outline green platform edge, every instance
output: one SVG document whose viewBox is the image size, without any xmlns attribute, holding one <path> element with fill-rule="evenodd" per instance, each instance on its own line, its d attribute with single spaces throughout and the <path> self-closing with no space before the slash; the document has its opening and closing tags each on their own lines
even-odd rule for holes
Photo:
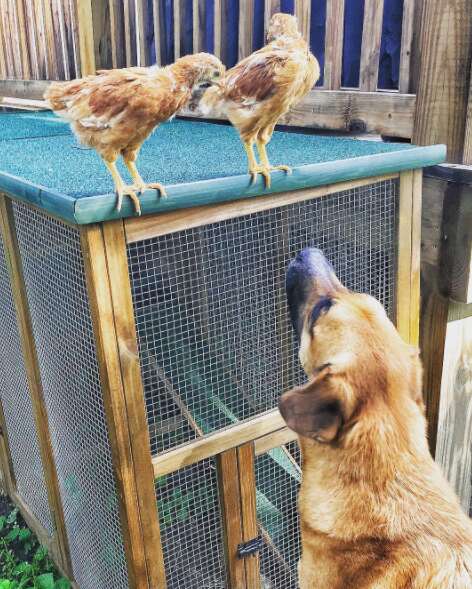
<svg viewBox="0 0 472 589">
<path fill-rule="evenodd" d="M 272 176 L 272 185 L 270 190 L 265 189 L 263 179 L 259 176 L 256 183 L 251 186 L 248 175 L 241 175 L 166 186 L 168 198 L 158 198 L 155 191 L 147 191 L 140 197 L 143 215 L 199 206 L 220 203 L 302 189 L 335 184 L 340 182 L 378 176 L 386 174 L 422 168 L 442 163 L 446 160 L 446 145 L 439 144 L 425 147 L 413 147 L 396 151 L 369 155 L 343 160 L 338 160 L 294 167 L 291 175 L 280 171 L 274 172 Z M 46 188 L 9 174 L 0 172 L 0 190 L 15 198 L 32 204 L 70 223 L 82 225 L 135 216 L 134 208 L 128 198 L 124 199 L 122 210 L 118 212 L 115 207 L 116 199 L 114 193 L 76 198 Z"/>
</svg>

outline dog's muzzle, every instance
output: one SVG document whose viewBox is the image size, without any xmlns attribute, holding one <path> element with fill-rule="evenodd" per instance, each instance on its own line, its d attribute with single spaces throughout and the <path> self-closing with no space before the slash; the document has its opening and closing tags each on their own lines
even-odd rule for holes
<svg viewBox="0 0 472 589">
<path fill-rule="evenodd" d="M 305 248 L 290 262 L 286 276 L 286 292 L 291 321 L 298 338 L 300 339 L 307 313 L 322 297 L 329 298 L 346 289 L 338 280 L 331 265 L 320 250 L 316 248 Z"/>
</svg>

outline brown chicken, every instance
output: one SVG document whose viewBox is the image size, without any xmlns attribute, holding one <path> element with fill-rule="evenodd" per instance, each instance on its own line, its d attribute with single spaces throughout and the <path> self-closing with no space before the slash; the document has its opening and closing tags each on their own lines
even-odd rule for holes
<svg viewBox="0 0 472 589">
<path fill-rule="evenodd" d="M 127 194 L 132 200 L 139 215 L 141 211 L 138 195 L 148 188 L 157 190 L 162 197 L 166 195 L 164 187 L 159 183 L 146 184 L 138 172 L 135 163 L 141 145 L 157 125 L 173 117 L 177 111 L 187 104 L 198 87 L 216 81 L 224 72 L 224 66 L 215 56 L 204 53 L 182 57 L 168 67 L 131 68 L 101 71 L 96 75 L 68 82 L 51 84 L 45 94 L 45 98 L 55 112 L 70 121 L 73 130 L 81 143 L 94 148 L 102 158 L 113 178 L 117 195 L 117 210 L 121 209 L 123 196 Z M 127 187 L 116 167 L 116 161 L 121 154 L 135 184 Z"/>
<path fill-rule="evenodd" d="M 270 187 L 271 180 L 270 171 L 276 169 L 280 169 L 290 173 L 290 169 L 287 165 L 271 166 L 266 151 L 266 145 L 270 140 L 277 121 L 297 102 L 307 94 L 319 78 L 319 65 L 298 30 L 297 19 L 291 15 L 279 13 L 273 16 L 269 24 L 267 36 L 268 44 L 240 62 L 226 73 L 225 77 L 216 85 L 206 91 L 202 99 L 201 107 L 204 114 L 214 113 L 227 116 L 231 122 L 238 130 L 246 151 L 248 160 L 248 170 L 254 183 L 259 173 L 265 178 L 266 187 Z M 253 149 L 254 142 L 259 153 L 260 163 L 256 160 Z"/>
</svg>

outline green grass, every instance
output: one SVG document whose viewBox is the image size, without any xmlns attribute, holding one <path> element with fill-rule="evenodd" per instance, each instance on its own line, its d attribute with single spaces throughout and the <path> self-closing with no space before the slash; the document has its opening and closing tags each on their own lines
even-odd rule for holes
<svg viewBox="0 0 472 589">
<path fill-rule="evenodd" d="M 0 515 L 0 589 L 70 589 L 70 582 L 58 573 L 45 547 L 41 546 L 36 538 L 25 524 L 17 509 L 10 506 L 3 510 L 4 515 Z"/>
</svg>

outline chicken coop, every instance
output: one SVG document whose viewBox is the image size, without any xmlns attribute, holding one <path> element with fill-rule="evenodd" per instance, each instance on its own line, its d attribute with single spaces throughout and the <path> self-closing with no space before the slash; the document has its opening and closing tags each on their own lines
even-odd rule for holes
<svg viewBox="0 0 472 589">
<path fill-rule="evenodd" d="M 80 589 L 154 589 L 295 588 L 299 546 L 296 498 L 301 474 L 296 435 L 286 428 L 276 407 L 279 395 L 302 380 L 285 301 L 284 278 L 288 262 L 302 247 L 321 247 L 345 285 L 379 298 L 407 341 L 418 341 L 419 248 L 422 168 L 443 161 L 445 146 L 425 147 L 276 131 L 270 148 L 273 158 L 293 166 L 293 173 L 274 172 L 271 190 L 265 189 L 261 178 L 252 186 L 245 172 L 244 152 L 232 127 L 181 119 L 165 125 L 144 146 L 140 160 L 143 175 L 165 182 L 169 197 L 160 199 L 153 190 L 142 195 L 143 216 L 137 217 L 129 201 L 118 215 L 109 180 L 95 152 L 78 145 L 67 124 L 50 113 L 0 114 L 0 189 L 1 193 L 0 328 L 3 344 L 0 375 L 2 455 L 10 494 L 57 562 Z"/>
</svg>

